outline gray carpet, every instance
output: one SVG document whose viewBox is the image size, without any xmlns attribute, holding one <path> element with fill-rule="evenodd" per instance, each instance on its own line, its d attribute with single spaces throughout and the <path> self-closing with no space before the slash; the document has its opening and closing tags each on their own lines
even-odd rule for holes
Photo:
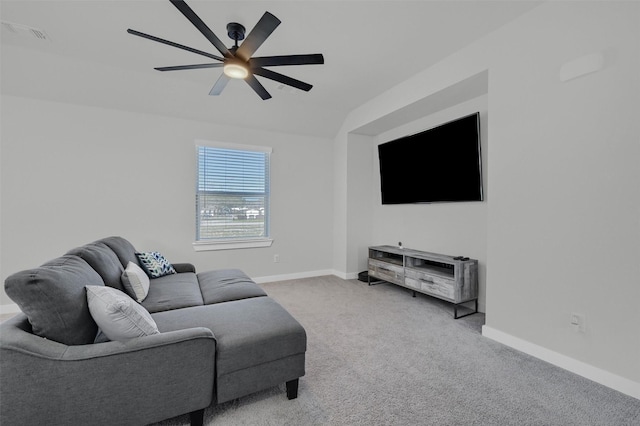
<svg viewBox="0 0 640 426">
<path fill-rule="evenodd" d="M 452 319 L 452 306 L 438 300 L 420 295 L 412 299 L 410 291 L 388 284 L 371 286 L 355 280 L 347 281 L 329 276 L 262 284 L 268 294 L 277 300 L 302 323 L 308 333 L 307 374 L 301 380 L 297 400 L 287 401 L 284 385 L 206 409 L 205 424 L 218 425 L 590 425 L 640 425 L 640 401 L 482 337 L 480 331 L 485 316 L 477 314 L 457 320 Z M 158 424 L 164 426 L 189 424 L 188 416 L 181 416 Z"/>
</svg>

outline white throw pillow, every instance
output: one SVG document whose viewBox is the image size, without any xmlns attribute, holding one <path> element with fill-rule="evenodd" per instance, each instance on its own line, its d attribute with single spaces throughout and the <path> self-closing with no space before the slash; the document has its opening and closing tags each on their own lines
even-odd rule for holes
<svg viewBox="0 0 640 426">
<path fill-rule="evenodd" d="M 109 339 L 118 341 L 160 333 L 155 322 L 147 310 L 127 295 L 119 290 L 105 286 L 85 286 L 89 310 L 94 320 L 102 331 Z"/>
<path fill-rule="evenodd" d="M 145 272 L 145 271 L 136 264 L 130 261 L 128 264 L 121 277 L 122 284 L 129 295 L 140 303 L 147 297 L 150 284 L 149 276 Z"/>
</svg>

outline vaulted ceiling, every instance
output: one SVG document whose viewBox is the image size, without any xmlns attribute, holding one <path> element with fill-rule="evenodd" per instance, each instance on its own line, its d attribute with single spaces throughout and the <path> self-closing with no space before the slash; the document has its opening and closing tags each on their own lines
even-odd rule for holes
<svg viewBox="0 0 640 426">
<path fill-rule="evenodd" d="M 540 1 L 402 1 L 207 1 L 187 0 L 188 4 L 226 45 L 234 44 L 226 33 L 226 23 L 239 22 L 250 31 L 266 10 L 283 22 L 256 52 L 256 56 L 319 53 L 324 54 L 325 64 L 278 67 L 274 70 L 314 85 L 310 92 L 304 92 L 258 77 L 274 98 L 263 101 L 242 81 L 231 81 L 220 96 L 207 95 L 222 70 L 215 68 L 160 73 L 154 67 L 209 62 L 201 56 L 127 34 L 129 28 L 218 55 L 211 43 L 167 0 L 123 1 L 57 1 L 1 0 L 0 16 L 2 20 L 1 57 L 1 90 L 3 94 L 176 117 L 285 133 L 296 133 L 329 138 L 335 135 L 347 114 L 356 107 L 532 9 Z M 45 32 L 46 39 L 39 38 L 22 26 Z"/>
</svg>

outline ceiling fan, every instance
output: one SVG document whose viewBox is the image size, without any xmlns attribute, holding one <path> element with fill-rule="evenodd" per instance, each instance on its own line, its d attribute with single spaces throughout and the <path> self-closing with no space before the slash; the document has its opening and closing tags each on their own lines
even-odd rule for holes
<svg viewBox="0 0 640 426">
<path fill-rule="evenodd" d="M 267 11 L 245 38 L 245 27 L 238 23 L 232 22 L 227 25 L 228 36 L 235 41 L 234 46 L 228 48 L 183 0 L 170 0 L 173 5 L 205 36 L 222 55 L 222 57 L 134 30 L 128 29 L 128 33 L 204 56 L 220 62 L 199 64 L 158 67 L 154 69 L 161 71 L 169 71 L 211 68 L 223 68 L 223 72 L 218 79 L 209 93 L 211 95 L 220 95 L 230 79 L 244 79 L 255 92 L 264 100 L 271 98 L 270 94 L 258 80 L 256 75 L 308 92 L 313 86 L 301 81 L 273 71 L 263 67 L 293 65 L 324 64 L 323 54 L 312 54 L 252 57 L 255 52 L 271 34 L 282 21 Z M 244 41 L 238 46 L 240 40 Z"/>
</svg>

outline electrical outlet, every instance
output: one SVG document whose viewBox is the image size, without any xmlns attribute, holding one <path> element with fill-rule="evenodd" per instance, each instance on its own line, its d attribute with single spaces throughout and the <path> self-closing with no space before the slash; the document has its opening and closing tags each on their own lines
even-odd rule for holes
<svg viewBox="0 0 640 426">
<path fill-rule="evenodd" d="M 279 263 L 280 259 L 279 254 L 275 254 L 273 257 L 273 262 L 275 263 Z"/>
<path fill-rule="evenodd" d="M 584 333 L 586 330 L 586 318 L 584 314 L 575 313 L 571 313 L 570 316 L 570 325 L 572 329 L 576 332 Z"/>
</svg>

